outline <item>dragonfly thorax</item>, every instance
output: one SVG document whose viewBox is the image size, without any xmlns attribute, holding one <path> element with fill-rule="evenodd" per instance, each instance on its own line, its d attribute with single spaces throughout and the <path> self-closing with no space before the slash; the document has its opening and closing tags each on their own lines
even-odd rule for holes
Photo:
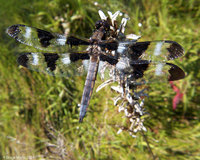
<svg viewBox="0 0 200 160">
<path fill-rule="evenodd" d="M 100 55 L 102 52 L 101 47 L 98 45 L 91 45 L 89 46 L 88 46 L 87 50 L 90 56 L 95 55 Z"/>
</svg>

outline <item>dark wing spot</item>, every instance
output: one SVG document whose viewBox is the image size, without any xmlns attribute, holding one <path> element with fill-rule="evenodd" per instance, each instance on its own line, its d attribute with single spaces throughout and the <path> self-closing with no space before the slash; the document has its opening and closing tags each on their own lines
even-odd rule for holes
<svg viewBox="0 0 200 160">
<path fill-rule="evenodd" d="M 167 43 L 171 43 L 170 47 L 168 48 L 167 49 L 169 53 L 168 57 L 166 58 L 169 60 L 171 60 L 179 57 L 183 55 L 184 54 L 184 50 L 181 45 L 176 42 L 172 41 L 164 41 Z"/>
<path fill-rule="evenodd" d="M 130 50 L 132 51 L 130 55 L 131 55 L 132 59 L 135 60 L 139 58 L 148 48 L 149 44 L 150 46 L 150 41 L 145 41 L 147 42 L 138 42 L 134 43 L 131 47 L 130 45 Z"/>
<path fill-rule="evenodd" d="M 99 43 L 99 45 L 102 49 L 103 50 L 107 49 L 108 50 L 117 50 L 118 48 L 119 43 L 117 41 L 113 41 L 111 42 Z"/>
<path fill-rule="evenodd" d="M 19 26 L 23 26 L 23 27 L 26 25 L 21 25 L 20 24 L 11 26 L 9 28 L 8 27 L 6 31 L 8 34 L 9 35 L 12 37 L 16 39 L 19 37 L 17 36 L 21 31 L 19 28 Z"/>
<path fill-rule="evenodd" d="M 118 60 L 113 58 L 114 57 L 110 57 L 102 54 L 100 56 L 100 60 L 103 61 L 107 61 L 109 64 L 114 65 L 118 63 Z"/>
<path fill-rule="evenodd" d="M 141 60 L 140 63 L 138 60 L 137 64 L 132 64 L 133 70 L 133 75 L 135 79 L 138 79 L 143 77 L 144 75 L 144 73 L 147 69 L 149 67 L 150 61 L 145 60 Z"/>
<path fill-rule="evenodd" d="M 168 70 L 168 71 L 170 75 L 169 74 L 168 81 L 173 81 L 183 79 L 185 77 L 185 73 L 182 69 L 175 65 L 171 63 L 165 63 L 170 66 L 172 67 Z"/>
<path fill-rule="evenodd" d="M 50 32 L 38 29 L 37 28 L 38 37 L 42 46 L 43 47 L 47 47 L 51 44 L 50 41 L 50 40 L 55 38 L 52 34 L 51 32 L 50 34 Z"/>
<path fill-rule="evenodd" d="M 28 68 L 28 62 L 29 60 L 28 55 L 32 54 L 31 53 L 27 53 L 25 54 L 21 54 L 18 58 L 17 60 L 18 64 L 23 66 L 27 68 Z"/>
<path fill-rule="evenodd" d="M 75 45 L 75 46 L 78 45 L 89 45 L 90 43 L 86 41 L 80 39 L 73 36 L 70 36 L 67 38 L 67 42 L 66 43 L 72 46 Z"/>
<path fill-rule="evenodd" d="M 46 64 L 47 62 L 47 67 L 50 68 L 51 71 L 54 71 L 56 68 L 56 61 L 57 61 L 59 57 L 58 54 L 54 54 L 44 53 L 43 54 L 45 58 Z"/>
<path fill-rule="evenodd" d="M 75 62 L 79 60 L 85 60 L 90 58 L 88 54 L 89 53 L 70 53 L 70 60 L 73 62 Z"/>
</svg>

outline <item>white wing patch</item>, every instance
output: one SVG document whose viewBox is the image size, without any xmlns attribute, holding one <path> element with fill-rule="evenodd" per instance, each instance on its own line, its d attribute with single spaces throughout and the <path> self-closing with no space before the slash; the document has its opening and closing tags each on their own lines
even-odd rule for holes
<svg viewBox="0 0 200 160">
<path fill-rule="evenodd" d="M 164 42 L 158 42 L 156 45 L 154 52 L 154 55 L 157 56 L 161 54 L 161 50 L 163 43 Z"/>
<path fill-rule="evenodd" d="M 31 35 L 31 28 L 30 27 L 26 27 L 24 36 L 26 39 L 30 39 Z"/>
<path fill-rule="evenodd" d="M 64 54 L 62 59 L 61 60 L 63 64 L 67 65 L 71 63 L 71 61 L 68 54 Z"/>
<path fill-rule="evenodd" d="M 33 61 L 32 60 L 32 65 L 38 65 L 39 63 L 39 58 L 37 53 L 32 53 Z"/>
<path fill-rule="evenodd" d="M 119 44 L 117 51 L 117 52 L 122 54 L 122 52 L 123 54 L 126 49 L 126 46 L 122 44 Z"/>
<path fill-rule="evenodd" d="M 155 71 L 155 75 L 160 76 L 164 73 L 162 71 L 163 65 L 164 64 L 159 63 L 161 64 L 157 64 L 156 67 Z"/>
<path fill-rule="evenodd" d="M 61 35 L 60 35 L 58 39 L 57 38 L 57 43 L 60 45 L 65 45 L 66 43 L 66 37 Z"/>
</svg>

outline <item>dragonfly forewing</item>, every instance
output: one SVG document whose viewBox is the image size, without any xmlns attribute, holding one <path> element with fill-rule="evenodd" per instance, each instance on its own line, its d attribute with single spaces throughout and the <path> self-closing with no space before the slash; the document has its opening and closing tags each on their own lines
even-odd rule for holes
<svg viewBox="0 0 200 160">
<path fill-rule="evenodd" d="M 86 46 L 90 44 L 87 40 L 83 40 L 75 37 L 76 36 L 70 36 L 54 33 L 53 33 L 39 29 L 34 27 L 30 27 L 25 25 L 18 24 L 9 27 L 6 32 L 12 37 L 14 38 L 21 43 L 25 44 L 26 45 L 31 46 L 37 49 L 49 52 L 65 52 L 71 50 L 73 46 L 83 45 L 87 45 Z"/>
<path fill-rule="evenodd" d="M 174 41 L 168 41 L 162 40 L 160 41 L 154 41 L 136 42 L 134 43 L 129 46 L 129 53 L 133 60 L 140 59 L 155 61 L 161 62 L 162 61 L 166 61 L 175 59 L 183 55 L 184 53 L 184 51 L 181 45 Z"/>
</svg>

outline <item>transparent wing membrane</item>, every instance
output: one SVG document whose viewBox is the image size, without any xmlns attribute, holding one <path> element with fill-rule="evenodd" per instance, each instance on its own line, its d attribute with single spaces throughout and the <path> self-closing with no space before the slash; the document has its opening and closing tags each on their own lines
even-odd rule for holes
<svg viewBox="0 0 200 160">
<path fill-rule="evenodd" d="M 18 41 L 22 43 L 44 51 L 50 52 L 52 53 L 44 53 L 36 52 L 26 53 L 19 56 L 18 61 L 19 64 L 32 70 L 47 73 L 51 75 L 60 76 L 69 76 L 73 74 L 76 75 L 82 74 L 81 72 L 85 73 L 87 69 L 90 57 L 89 52 L 92 48 L 93 42 L 86 39 L 81 39 L 74 36 L 67 36 L 60 34 L 53 33 L 36 28 L 18 24 L 12 26 L 7 29 L 7 33 Z M 101 47 L 102 52 L 99 53 L 101 63 L 99 67 L 99 72 L 103 72 L 105 76 L 103 77 L 109 77 L 110 71 L 109 73 L 110 68 L 114 68 L 116 64 L 118 64 L 120 57 L 122 59 L 126 56 L 132 68 L 132 72 L 131 73 L 134 78 L 138 80 L 141 79 L 146 79 L 146 81 L 154 81 L 154 79 L 163 80 L 161 79 L 171 80 L 175 80 L 182 79 L 185 75 L 183 71 L 177 66 L 170 63 L 165 63 L 169 60 L 172 60 L 181 56 L 184 54 L 184 50 L 177 42 L 171 41 L 147 41 L 143 42 L 129 41 L 103 40 L 95 44 Z M 118 57 L 112 56 L 112 52 L 117 53 Z M 76 52 L 71 49 L 75 48 Z M 80 52 L 82 50 L 85 52 Z"/>
<path fill-rule="evenodd" d="M 18 41 L 29 46 L 33 46 L 34 48 L 39 49 L 44 51 L 53 52 L 65 52 L 71 50 L 71 49 L 73 46 L 84 45 L 89 45 L 89 42 L 85 40 L 80 39 L 73 36 L 67 36 L 55 33 L 53 33 L 36 28 L 18 24 L 19 25 L 14 25 L 8 28 L 6 32 L 12 37 L 16 39 Z"/>
<path fill-rule="evenodd" d="M 181 56 L 184 54 L 184 51 L 181 45 L 180 46 L 177 42 L 171 41 L 146 41 L 144 42 L 136 42 L 129 46 L 129 52 L 132 57 L 133 60 L 138 59 L 150 60 L 155 61 L 159 61 L 157 62 L 172 60 Z"/>
<path fill-rule="evenodd" d="M 76 75 L 81 75 L 86 73 L 87 71 L 87 66 L 89 62 L 89 60 L 84 58 L 86 60 L 74 60 L 73 54 L 67 53 L 60 54 L 46 53 L 25 53 L 21 55 L 20 55 L 17 60 L 19 64 L 31 70 L 35 70 L 34 71 L 46 73 L 53 76 L 61 76 L 68 77 Z"/>
<path fill-rule="evenodd" d="M 153 62 L 145 60 L 141 60 L 143 61 L 132 62 L 132 64 L 131 64 L 133 68 L 132 76 L 138 80 L 138 81 L 145 80 L 145 82 L 149 83 L 156 82 L 177 81 L 175 80 L 183 79 L 185 76 L 185 74 L 183 70 L 176 65 L 175 65 L 171 63 L 167 63 Z"/>
</svg>

